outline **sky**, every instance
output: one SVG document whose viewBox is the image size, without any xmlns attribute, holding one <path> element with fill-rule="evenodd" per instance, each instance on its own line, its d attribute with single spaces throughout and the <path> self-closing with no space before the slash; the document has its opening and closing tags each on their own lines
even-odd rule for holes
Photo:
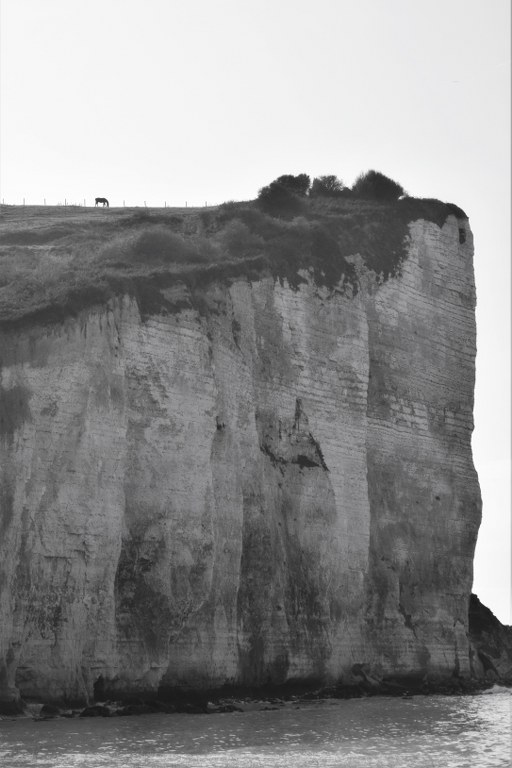
<svg viewBox="0 0 512 768">
<path fill-rule="evenodd" d="M 335 174 L 350 186 L 358 174 L 373 167 L 401 183 L 410 195 L 454 202 L 467 212 L 474 235 L 477 296 L 477 372 L 473 450 L 483 496 L 483 519 L 476 551 L 474 590 L 502 621 L 511 624 L 510 437 L 510 271 L 511 209 L 510 148 L 510 0 L 203 0 L 0 0 L 1 46 L 0 198 L 10 204 L 92 203 L 96 196 L 107 196 L 112 205 L 200 205 L 255 198 L 259 188 L 283 173 Z"/>
</svg>

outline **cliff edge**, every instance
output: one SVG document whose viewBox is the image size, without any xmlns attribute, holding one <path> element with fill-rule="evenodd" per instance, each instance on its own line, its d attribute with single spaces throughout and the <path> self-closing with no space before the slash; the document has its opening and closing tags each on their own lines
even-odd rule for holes
<svg viewBox="0 0 512 768">
<path fill-rule="evenodd" d="M 97 225 L 78 212 L 50 225 L 66 232 L 58 242 L 30 212 L 0 240 L 5 253 L 45 258 L 71 270 L 70 238 L 83 231 L 82 256 L 96 226 L 96 268 L 104 270 L 94 292 L 73 284 L 62 299 L 62 274 L 43 291 L 36 284 L 21 310 L 1 307 L 0 488 L 0 697 L 6 706 L 23 698 L 50 701 L 90 701 L 96 691 L 111 697 L 235 686 L 279 685 L 289 681 L 350 682 L 360 670 L 377 679 L 471 677 L 468 617 L 473 555 L 482 510 L 471 450 L 475 347 L 473 243 L 467 218 L 447 209 L 436 221 L 418 215 L 407 201 L 365 212 L 364 232 L 353 228 L 340 256 L 344 208 L 323 211 L 330 230 L 306 219 L 282 222 L 246 215 L 241 225 L 221 211 L 202 218 L 192 232 L 186 215 L 137 225 L 119 211 L 95 212 Z M 163 258 L 166 227 L 189 254 L 147 275 L 140 266 Z M 211 248 L 225 250 L 222 265 L 203 267 Z M 102 233 L 122 221 L 124 229 L 114 242 Z"/>
</svg>

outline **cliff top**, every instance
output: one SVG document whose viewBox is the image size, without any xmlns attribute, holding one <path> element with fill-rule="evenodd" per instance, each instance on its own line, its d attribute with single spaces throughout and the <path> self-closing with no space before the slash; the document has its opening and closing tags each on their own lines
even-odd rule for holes
<svg viewBox="0 0 512 768">
<path fill-rule="evenodd" d="M 408 223 L 421 218 L 443 225 L 448 215 L 467 218 L 458 207 L 438 201 L 413 198 L 384 202 L 348 198 L 338 199 L 313 198 L 302 201 L 300 212 L 292 218 L 278 218 L 263 212 L 256 201 L 226 204 L 209 208 L 102 208 L 34 206 L 2 206 L 2 224 L 0 232 L 0 325 L 5 328 L 39 322 L 59 322 L 87 307 L 108 302 L 113 296 L 126 293 L 137 298 L 142 315 L 176 311 L 185 306 L 200 306 L 202 289 L 211 282 L 243 276 L 250 280 L 269 274 L 297 286 L 303 280 L 298 271 L 310 268 L 317 283 L 332 286 L 340 284 L 353 292 L 357 291 L 357 277 L 351 257 L 359 253 L 367 267 L 386 279 L 398 273 L 406 251 Z M 161 288 L 182 287 L 173 300 L 163 294 Z"/>
</svg>

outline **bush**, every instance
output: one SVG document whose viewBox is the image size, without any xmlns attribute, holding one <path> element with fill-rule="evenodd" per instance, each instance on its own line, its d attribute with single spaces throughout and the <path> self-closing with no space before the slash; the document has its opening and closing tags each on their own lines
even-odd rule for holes
<svg viewBox="0 0 512 768">
<path fill-rule="evenodd" d="M 151 266 L 176 263 L 192 263 L 206 260 L 207 256 L 203 252 L 199 238 L 185 238 L 173 232 L 164 226 L 149 227 L 134 235 L 119 236 L 107 242 L 100 251 L 98 260 L 119 267 L 131 267 L 135 265 L 144 265 Z"/>
<path fill-rule="evenodd" d="M 277 178 L 275 181 L 293 193 L 298 195 L 305 196 L 309 190 L 310 184 L 310 177 L 306 174 L 303 173 L 296 176 L 290 175 L 283 175 Z"/>
<path fill-rule="evenodd" d="M 317 195 L 321 196 L 334 197 L 339 196 L 344 188 L 343 182 L 334 175 L 324 175 L 314 179 L 311 188 L 310 194 L 313 196 Z"/>
<path fill-rule="evenodd" d="M 356 196 L 361 198 L 384 201 L 391 201 L 396 200 L 405 192 L 401 185 L 379 172 L 371 170 L 360 175 L 356 180 L 352 188 L 352 193 Z"/>
<path fill-rule="evenodd" d="M 179 262 L 188 261 L 192 255 L 192 248 L 183 238 L 176 234 L 161 226 L 157 226 L 142 231 L 135 241 L 133 247 L 133 253 L 136 260 L 152 262 L 156 261 L 163 262 Z"/>
<path fill-rule="evenodd" d="M 303 208 L 302 199 L 306 196 L 310 186 L 310 177 L 306 174 L 300 174 L 296 176 L 290 175 L 283 175 L 274 180 L 267 186 L 259 190 L 258 197 L 258 202 L 261 209 L 273 216 L 279 216 L 290 217 L 299 214 Z"/>
<path fill-rule="evenodd" d="M 218 239 L 223 250 L 231 256 L 237 257 L 241 257 L 253 254 L 262 250 L 264 244 L 262 238 L 255 234 L 251 233 L 247 225 L 238 219 L 234 219 L 227 224 L 223 231 L 219 233 Z"/>
<path fill-rule="evenodd" d="M 303 202 L 298 195 L 291 191 L 290 188 L 282 184 L 277 180 L 260 190 L 258 196 L 258 204 L 263 211 L 273 216 L 279 216 L 290 217 L 299 214 L 302 210 L 303 206 Z"/>
</svg>

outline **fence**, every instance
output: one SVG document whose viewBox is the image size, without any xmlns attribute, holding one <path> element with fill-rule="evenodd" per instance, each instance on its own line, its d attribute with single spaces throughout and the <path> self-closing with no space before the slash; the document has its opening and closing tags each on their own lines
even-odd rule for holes
<svg viewBox="0 0 512 768">
<path fill-rule="evenodd" d="M 56 203 L 47 203 L 47 199 L 43 197 L 43 202 L 30 202 L 23 198 L 21 202 L 7 202 L 2 198 L 2 205 L 25 207 L 29 206 L 34 207 L 46 206 L 51 207 L 68 207 L 72 208 L 81 207 L 96 207 L 95 202 L 88 204 L 85 198 L 79 202 L 72 202 L 65 199 Z M 161 205 L 148 205 L 146 201 L 141 203 L 129 204 L 127 205 L 124 199 L 121 205 L 115 205 L 111 203 L 109 207 L 116 208 L 122 207 L 135 208 L 143 207 L 148 208 L 202 208 L 215 207 L 219 204 L 210 204 L 206 201 L 202 204 L 189 204 L 187 200 L 182 204 L 177 204 L 171 205 L 166 201 Z M 101 203 L 97 207 L 103 207 Z"/>
</svg>

